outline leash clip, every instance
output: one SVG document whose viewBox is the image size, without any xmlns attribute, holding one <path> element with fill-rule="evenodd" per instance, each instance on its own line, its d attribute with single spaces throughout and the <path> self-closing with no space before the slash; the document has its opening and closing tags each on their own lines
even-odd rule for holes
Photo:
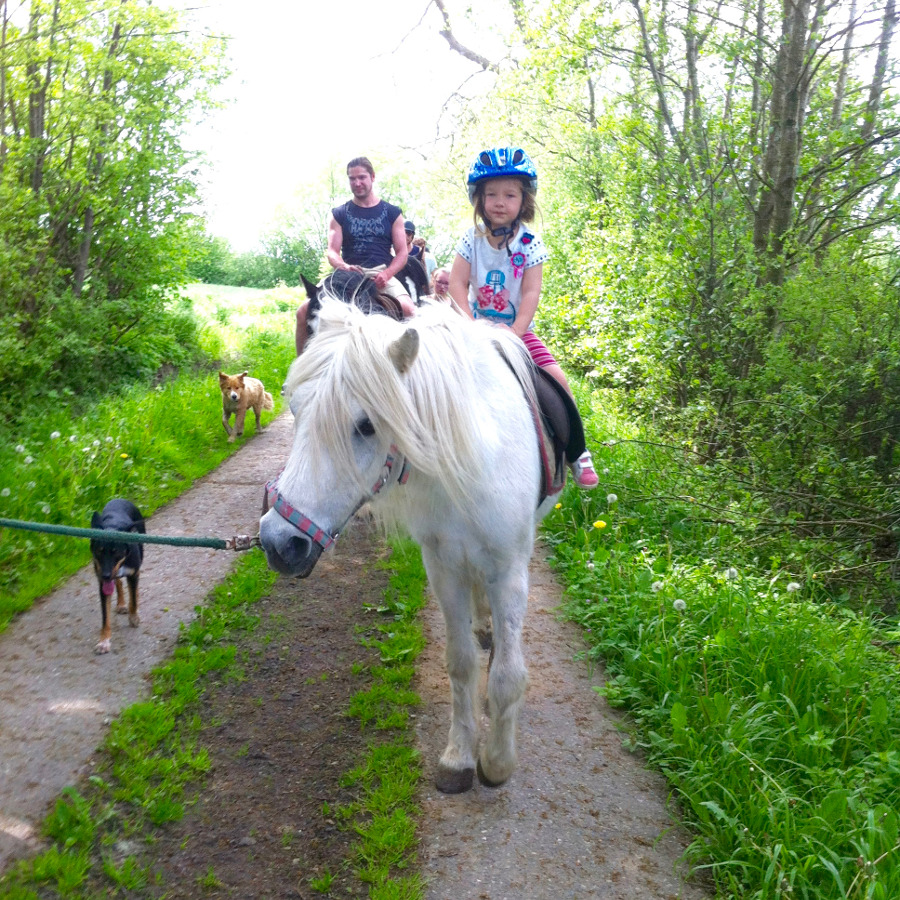
<svg viewBox="0 0 900 900">
<path fill-rule="evenodd" d="M 260 546 L 259 535 L 254 536 L 246 535 L 236 535 L 230 540 L 226 539 L 226 549 L 237 551 L 245 551 Z"/>
</svg>

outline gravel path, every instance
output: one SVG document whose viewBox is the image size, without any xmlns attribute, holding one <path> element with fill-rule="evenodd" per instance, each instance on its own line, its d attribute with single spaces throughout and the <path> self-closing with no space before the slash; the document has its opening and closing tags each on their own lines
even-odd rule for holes
<svg viewBox="0 0 900 900">
<path fill-rule="evenodd" d="M 420 661 L 416 688 L 423 700 L 416 722 L 425 771 L 422 796 L 422 873 L 428 884 L 427 899 L 534 900 L 589 897 L 699 900 L 713 895 L 704 885 L 684 881 L 678 862 L 687 840 L 668 809 L 665 782 L 622 748 L 617 718 L 591 688 L 601 680 L 572 658 L 582 645 L 576 628 L 556 617 L 561 592 L 537 549 L 524 642 L 531 683 L 520 722 L 519 767 L 505 786 L 454 796 L 441 795 L 430 786 L 449 722 L 449 688 L 443 661 L 443 623 L 436 603 L 430 603 L 423 618 L 429 643 Z M 141 577 L 141 626 L 132 630 L 123 616 L 113 622 L 112 652 L 104 657 L 92 654 L 99 629 L 97 587 L 91 568 L 85 569 L 14 622 L 0 638 L 0 867 L 38 847 L 38 826 L 60 791 L 90 771 L 91 755 L 103 739 L 108 722 L 125 707 L 147 696 L 149 670 L 170 655 L 181 621 L 189 620 L 210 589 L 225 577 L 238 557 L 235 553 L 148 545 Z M 262 485 L 283 463 L 290 441 L 291 417 L 283 414 L 215 471 L 148 521 L 150 533 L 227 536 L 257 531 Z M 361 568 L 338 544 L 329 561 L 350 592 Z M 315 573 L 303 589 L 315 590 Z"/>
<path fill-rule="evenodd" d="M 91 566 L 82 570 L 12 623 L 0 637 L 0 872 L 9 860 L 36 847 L 36 831 L 60 791 L 89 771 L 90 756 L 103 739 L 109 722 L 124 708 L 147 696 L 149 671 L 170 655 L 181 622 L 189 620 L 210 589 L 227 576 L 239 555 L 231 551 L 147 545 L 140 578 L 139 612 L 142 624 L 136 629 L 128 627 L 127 617 L 112 615 L 112 653 L 98 657 L 92 652 L 101 628 L 97 583 Z M 281 415 L 212 473 L 199 480 L 190 490 L 147 520 L 149 534 L 230 537 L 236 534 L 257 534 L 264 482 L 279 469 L 288 451 L 292 422 L 290 415 Z"/>
</svg>

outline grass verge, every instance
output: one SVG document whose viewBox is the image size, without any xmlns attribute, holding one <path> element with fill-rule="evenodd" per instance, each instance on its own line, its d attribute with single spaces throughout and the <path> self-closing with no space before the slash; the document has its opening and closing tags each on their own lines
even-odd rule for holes
<svg viewBox="0 0 900 900">
<path fill-rule="evenodd" d="M 712 497 L 708 467 L 692 476 L 652 434 L 639 434 L 614 414 L 614 397 L 595 395 L 580 408 L 598 410 L 588 424 L 603 487 L 591 495 L 570 491 L 543 528 L 554 547 L 553 563 L 566 585 L 566 613 L 583 626 L 590 659 L 603 660 L 610 676 L 604 692 L 611 704 L 629 710 L 633 727 L 630 738 L 669 779 L 697 836 L 688 853 L 695 866 L 711 871 L 723 897 L 759 900 L 781 897 L 886 899 L 900 897 L 900 702 L 896 690 L 896 624 L 880 627 L 868 616 L 830 598 L 818 585 L 815 573 L 804 577 L 786 573 L 777 554 L 761 552 L 762 544 L 742 541 L 704 510 L 721 505 L 721 495 Z M 802 560 L 793 559 L 794 570 L 803 570 Z M 731 518 L 741 514 L 736 500 Z"/>
</svg>

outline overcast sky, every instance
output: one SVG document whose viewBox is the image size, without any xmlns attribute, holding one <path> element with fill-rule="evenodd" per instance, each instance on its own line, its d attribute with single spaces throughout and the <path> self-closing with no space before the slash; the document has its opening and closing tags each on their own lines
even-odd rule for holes
<svg viewBox="0 0 900 900">
<path fill-rule="evenodd" d="M 235 101 L 198 130 L 195 142 L 209 154 L 210 164 L 205 174 L 209 231 L 227 238 L 237 250 L 252 249 L 261 230 L 271 221 L 276 209 L 300 183 L 314 181 L 333 162 L 343 163 L 357 154 L 381 159 L 402 147 L 430 148 L 442 120 L 444 134 L 451 124 L 440 109 L 462 84 L 465 91 L 484 91 L 491 78 L 452 50 L 439 34 L 442 19 L 430 0 L 393 0 L 389 3 L 373 3 L 366 0 L 330 0 L 318 5 L 271 0 L 211 0 L 207 6 L 192 6 L 194 19 L 205 30 L 232 35 L 229 54 L 234 72 L 224 91 Z M 463 18 L 466 3 L 447 0 L 452 15 L 456 3 L 459 33 L 486 53 L 503 45 L 485 29 L 474 35 Z"/>
</svg>

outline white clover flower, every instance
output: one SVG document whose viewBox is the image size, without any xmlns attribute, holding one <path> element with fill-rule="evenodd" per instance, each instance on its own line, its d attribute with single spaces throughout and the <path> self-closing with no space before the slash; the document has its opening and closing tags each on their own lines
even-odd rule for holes
<svg viewBox="0 0 900 900">
<path fill-rule="evenodd" d="M 20 444 L 19 444 L 15 447 L 15 451 L 20 454 L 24 453 L 25 449 L 24 445 Z"/>
<path fill-rule="evenodd" d="M 82 450 L 83 453 L 87 453 L 90 452 L 90 447 L 83 447 Z"/>
<path fill-rule="evenodd" d="M 3 488 L 0 492 L 0 497 L 9 497 L 11 493 L 10 488 L 6 487 L 8 488 Z"/>
<path fill-rule="evenodd" d="M 112 436 L 108 436 L 105 438 L 105 442 L 107 443 L 111 443 L 113 442 L 113 438 Z"/>
<path fill-rule="evenodd" d="M 92 447 L 96 448 L 100 446 L 100 442 L 99 439 L 95 439 L 92 443 Z"/>
<path fill-rule="evenodd" d="M 28 455 L 23 460 L 24 464 L 29 465 L 33 463 L 34 459 L 32 456 Z"/>
<path fill-rule="evenodd" d="M 44 504 L 41 509 L 42 513 L 45 515 L 49 515 L 51 511 L 51 509 L 50 505 L 46 504 Z"/>
<path fill-rule="evenodd" d="M 608 494 L 606 499 L 609 504 L 613 504 L 617 502 L 618 498 L 615 493 Z"/>
<path fill-rule="evenodd" d="M 657 580 L 651 585 L 651 589 L 655 594 L 664 588 L 664 582 Z"/>
<path fill-rule="evenodd" d="M 686 611 L 686 604 L 684 600 L 680 599 L 673 600 L 673 607 L 676 611 L 680 613 Z"/>
<path fill-rule="evenodd" d="M 729 581 L 735 581 L 738 577 L 738 572 L 736 568 L 730 566 L 725 572 L 725 579 Z"/>
<path fill-rule="evenodd" d="M 786 586 L 786 590 L 790 593 L 796 592 L 796 591 L 800 590 L 801 586 L 798 582 L 794 581 L 790 581 Z"/>
<path fill-rule="evenodd" d="M 61 437 L 61 433 L 58 431 L 53 431 L 50 435 L 50 439 L 53 440 L 57 440 Z"/>
<path fill-rule="evenodd" d="M 610 469 L 607 467 L 605 467 L 602 471 L 602 472 L 604 475 L 608 475 L 610 473 Z"/>
<path fill-rule="evenodd" d="M 76 434 L 72 434 L 69 438 L 69 442 L 74 444 L 77 440 L 77 436 Z"/>
<path fill-rule="evenodd" d="M 595 565 L 595 563 L 591 561 L 589 561 L 585 566 L 589 569 L 594 569 Z"/>
</svg>

